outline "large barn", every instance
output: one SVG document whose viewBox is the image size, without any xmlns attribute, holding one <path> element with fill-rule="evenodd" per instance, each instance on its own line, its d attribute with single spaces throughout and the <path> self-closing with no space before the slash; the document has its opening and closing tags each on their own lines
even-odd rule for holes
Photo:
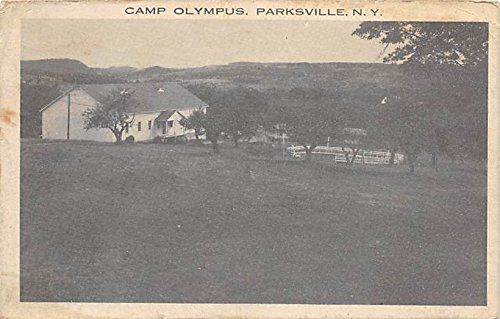
<svg viewBox="0 0 500 319">
<path fill-rule="evenodd" d="M 165 138 L 183 136 L 189 139 L 194 138 L 194 131 L 185 129 L 179 122 L 182 118 L 187 117 L 196 110 L 205 111 L 208 105 L 186 89 L 175 82 L 162 83 L 106 84 L 81 85 L 76 86 L 68 90 L 40 110 L 42 117 L 42 139 L 92 140 L 103 142 L 112 142 L 116 139 L 110 129 L 95 129 L 85 130 L 83 112 L 88 108 L 103 102 L 112 91 L 126 89 L 134 92 L 134 97 L 138 104 L 135 110 L 135 117 L 134 122 L 130 128 L 124 132 L 123 138 L 133 135 L 136 141 L 145 141 L 152 140 L 158 136 Z"/>
</svg>

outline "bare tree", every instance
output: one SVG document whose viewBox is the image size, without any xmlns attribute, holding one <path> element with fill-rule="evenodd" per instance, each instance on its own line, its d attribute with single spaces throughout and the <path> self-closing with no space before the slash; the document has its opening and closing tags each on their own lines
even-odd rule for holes
<svg viewBox="0 0 500 319">
<path fill-rule="evenodd" d="M 84 122 L 84 126 L 86 130 L 100 128 L 109 129 L 113 132 L 117 144 L 121 143 L 123 133 L 127 128 L 133 124 L 135 117 L 135 110 L 137 103 L 134 98 L 133 93 L 124 88 L 125 89 L 115 89 L 107 96 L 103 102 L 88 108 L 83 112 Z"/>
<path fill-rule="evenodd" d="M 344 153 L 345 158 L 348 165 L 352 165 L 355 161 L 359 152 L 364 145 L 366 145 L 367 136 L 367 132 L 365 130 L 357 128 L 344 128 L 339 134 L 339 139 L 341 139 L 343 144 L 342 149 Z M 350 159 L 349 155 L 352 155 Z"/>
</svg>

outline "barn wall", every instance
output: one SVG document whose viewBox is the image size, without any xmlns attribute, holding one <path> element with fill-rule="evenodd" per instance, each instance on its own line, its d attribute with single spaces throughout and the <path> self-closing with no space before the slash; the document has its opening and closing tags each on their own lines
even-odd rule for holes
<svg viewBox="0 0 500 319">
<path fill-rule="evenodd" d="M 92 97 L 82 90 L 76 89 L 69 93 L 71 97 L 70 112 L 70 121 L 69 138 L 72 140 L 91 140 L 103 142 L 114 142 L 114 136 L 110 130 L 106 129 L 91 129 L 87 131 L 84 128 L 84 122 L 82 114 L 90 105 L 95 105 L 96 101 Z M 42 139 L 67 139 L 67 121 L 68 99 L 68 95 L 64 95 L 58 100 L 42 112 Z"/>
<path fill-rule="evenodd" d="M 70 134 L 70 139 L 75 140 L 90 140 L 102 142 L 114 142 L 115 140 L 113 133 L 108 129 L 96 129 L 84 130 L 84 118 L 82 114 L 89 106 L 93 106 L 97 104 L 97 101 L 81 89 L 76 89 L 70 93 L 71 95 L 71 111 Z"/>
<path fill-rule="evenodd" d="M 66 139 L 67 135 L 67 96 L 64 96 L 42 112 L 42 139 Z"/>
</svg>

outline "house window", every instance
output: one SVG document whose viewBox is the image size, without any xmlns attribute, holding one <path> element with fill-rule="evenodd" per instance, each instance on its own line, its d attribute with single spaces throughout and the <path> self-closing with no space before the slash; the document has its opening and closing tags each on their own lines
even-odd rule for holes
<svg viewBox="0 0 500 319">
<path fill-rule="evenodd" d="M 152 126 L 152 122 L 150 119 L 148 122 L 148 130 L 151 130 Z"/>
<path fill-rule="evenodd" d="M 173 127 L 173 122 L 175 121 L 171 120 L 169 121 L 167 121 L 167 125 L 169 128 Z"/>
<path fill-rule="evenodd" d="M 158 129 L 162 128 L 161 127 L 161 122 L 160 121 L 156 121 L 157 130 Z"/>
<path fill-rule="evenodd" d="M 141 128 L 141 122 L 138 122 L 137 125 L 137 130 L 140 131 L 141 131 L 142 126 Z"/>
</svg>

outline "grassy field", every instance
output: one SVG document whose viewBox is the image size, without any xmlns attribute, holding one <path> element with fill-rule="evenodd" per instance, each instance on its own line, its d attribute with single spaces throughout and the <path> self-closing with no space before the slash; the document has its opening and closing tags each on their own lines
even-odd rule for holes
<svg viewBox="0 0 500 319">
<path fill-rule="evenodd" d="M 486 171 L 447 165 L 436 172 L 420 168 L 416 176 L 407 175 L 405 167 L 346 167 L 321 158 L 308 163 L 299 160 L 283 160 L 278 156 L 260 155 L 259 149 L 245 146 L 241 149 L 223 147 L 221 156 L 212 156 L 207 146 L 137 144 L 121 146 L 80 142 L 49 142 L 22 140 L 21 156 L 21 300 L 26 301 L 178 302 L 403 304 L 484 305 L 486 301 Z"/>
</svg>

